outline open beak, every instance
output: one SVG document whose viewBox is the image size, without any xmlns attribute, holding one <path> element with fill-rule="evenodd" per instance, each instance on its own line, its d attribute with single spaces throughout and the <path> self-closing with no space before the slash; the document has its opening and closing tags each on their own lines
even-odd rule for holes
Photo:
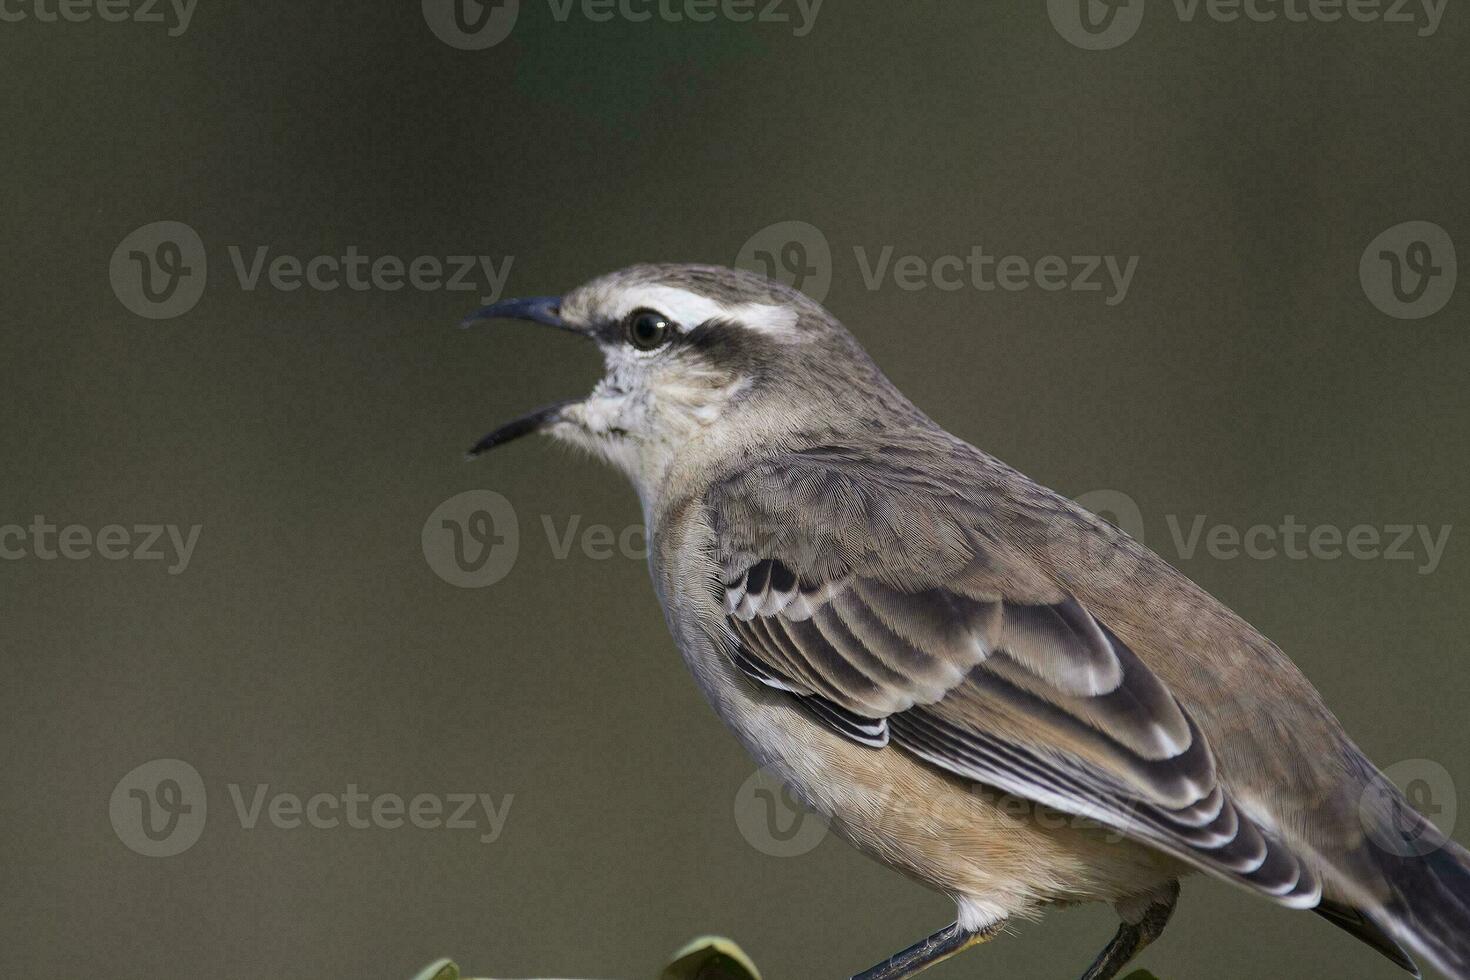
<svg viewBox="0 0 1470 980">
<path fill-rule="evenodd" d="M 560 315 L 561 297 L 545 296 L 501 301 L 481 309 L 462 320 L 461 327 L 469 327 L 489 319 L 517 319 L 541 324 L 588 337 L 588 332 L 565 322 Z M 563 410 L 583 399 L 573 398 L 552 403 L 525 414 L 499 427 L 482 438 L 468 452 L 466 458 L 473 459 L 496 447 L 547 428 L 564 419 Z"/>
<path fill-rule="evenodd" d="M 533 322 L 584 335 L 585 331 L 567 324 L 560 316 L 561 296 L 543 296 L 501 301 L 482 308 L 461 321 L 461 327 L 469 327 L 490 319 L 518 319 Z"/>
</svg>

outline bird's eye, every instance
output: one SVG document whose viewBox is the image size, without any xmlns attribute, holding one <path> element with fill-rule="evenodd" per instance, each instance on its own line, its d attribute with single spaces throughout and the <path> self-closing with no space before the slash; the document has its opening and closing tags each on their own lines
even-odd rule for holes
<svg viewBox="0 0 1470 980">
<path fill-rule="evenodd" d="M 633 312 L 625 319 L 624 330 L 628 342 L 638 350 L 651 351 L 663 346 L 672 336 L 672 326 L 668 318 L 652 310 L 641 309 Z"/>
</svg>

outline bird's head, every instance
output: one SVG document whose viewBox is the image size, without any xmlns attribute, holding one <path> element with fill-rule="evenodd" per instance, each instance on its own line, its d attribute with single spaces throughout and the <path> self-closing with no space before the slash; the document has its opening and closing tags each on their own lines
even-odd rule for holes
<svg viewBox="0 0 1470 980">
<path fill-rule="evenodd" d="M 491 432 L 470 451 L 472 457 L 526 434 L 540 431 L 590 450 L 627 472 L 645 499 L 679 461 L 708 461 L 753 447 L 777 445 L 801 433 L 873 419 L 903 401 L 845 329 L 818 304 L 796 290 L 756 274 L 714 265 L 637 265 L 592 280 L 564 295 L 502 301 L 480 310 L 465 321 L 467 325 L 494 318 L 522 319 L 568 331 L 593 340 L 605 354 L 606 374 L 588 396 L 547 405 Z"/>
</svg>

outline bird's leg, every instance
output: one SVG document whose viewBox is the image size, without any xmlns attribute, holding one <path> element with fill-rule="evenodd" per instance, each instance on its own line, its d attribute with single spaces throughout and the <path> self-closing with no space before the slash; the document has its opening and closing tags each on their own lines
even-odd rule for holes
<svg viewBox="0 0 1470 980">
<path fill-rule="evenodd" d="M 1124 921 L 1113 939 L 1084 974 L 1081 980 L 1113 980 L 1123 967 L 1162 933 L 1176 905 L 1179 892 L 1178 882 L 1172 882 L 1164 895 L 1147 905 L 1137 923 Z"/>
<path fill-rule="evenodd" d="M 925 969 L 962 951 L 990 940 L 1001 931 L 1003 921 L 976 931 L 965 930 L 955 923 L 898 953 L 882 963 L 853 976 L 850 980 L 901 980 L 914 976 Z"/>
</svg>

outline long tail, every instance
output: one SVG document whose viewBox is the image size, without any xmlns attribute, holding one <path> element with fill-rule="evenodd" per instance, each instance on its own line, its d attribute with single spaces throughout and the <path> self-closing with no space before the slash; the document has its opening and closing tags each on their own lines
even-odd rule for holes
<svg viewBox="0 0 1470 980">
<path fill-rule="evenodd" d="M 1379 826 L 1372 835 L 1371 858 L 1386 885 L 1386 898 L 1375 907 L 1359 910 L 1382 930 L 1447 975 L 1458 980 L 1470 980 L 1470 853 L 1443 835 L 1432 823 L 1418 813 L 1395 791 L 1385 791 L 1380 797 L 1382 819 L 1374 822 Z"/>
<path fill-rule="evenodd" d="M 1470 980 L 1470 855 L 1459 845 L 1449 842 L 1441 848 L 1425 856 L 1401 858 L 1387 877 L 1394 896 L 1381 910 L 1382 923 L 1396 938 L 1446 974 L 1459 980 Z"/>
</svg>

